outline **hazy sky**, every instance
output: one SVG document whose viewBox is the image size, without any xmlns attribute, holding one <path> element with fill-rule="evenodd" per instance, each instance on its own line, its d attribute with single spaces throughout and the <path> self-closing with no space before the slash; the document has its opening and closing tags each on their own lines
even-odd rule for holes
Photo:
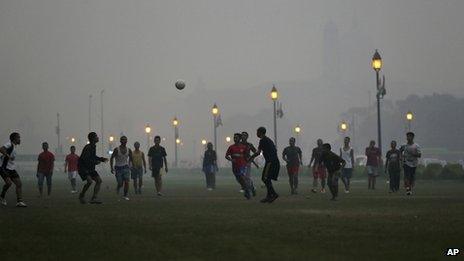
<svg viewBox="0 0 464 261">
<path fill-rule="evenodd" d="M 163 136 L 171 135 L 172 131 L 169 121 L 176 114 L 183 120 L 185 142 L 211 136 L 209 109 L 214 102 L 221 100 L 231 116 L 240 114 L 251 115 L 244 107 L 257 112 L 268 109 L 266 93 L 256 99 L 248 97 L 246 106 L 240 97 L 246 96 L 245 90 L 252 88 L 270 89 L 273 83 L 281 85 L 283 90 L 299 84 L 309 90 L 314 87 L 320 93 L 329 88 L 335 90 L 325 103 L 344 104 L 320 111 L 325 117 L 320 123 L 310 118 L 304 119 L 318 126 L 309 138 L 322 134 L 329 139 L 336 134 L 332 123 L 346 106 L 367 105 L 368 96 L 367 91 L 374 88 L 374 74 L 370 66 L 370 60 L 375 48 L 380 50 L 384 63 L 389 99 L 398 99 L 411 93 L 424 94 L 435 92 L 464 96 L 464 82 L 460 65 L 464 64 L 464 1 L 454 0 L 327 1 L 239 0 L 168 1 L 86 0 L 0 0 L 0 66 L 1 110 L 0 139 L 6 140 L 8 132 L 19 129 L 24 135 L 24 151 L 33 152 L 39 150 L 41 140 L 49 140 L 53 147 L 55 139 L 56 112 L 62 113 L 63 135 L 83 138 L 88 128 L 88 95 L 92 93 L 95 113 L 92 119 L 93 127 L 99 131 L 99 91 L 105 89 L 105 135 L 123 132 L 131 136 L 128 140 L 143 139 L 143 127 L 147 121 Z M 285 102 L 302 104 L 301 117 L 309 117 L 303 111 L 317 111 L 310 102 L 300 101 L 297 94 L 295 99 Z M 188 85 L 185 91 L 179 92 L 172 87 L 177 78 L 185 79 Z M 254 126 L 237 126 L 251 130 L 271 122 L 267 118 Z M 321 99 L 316 95 L 307 95 L 314 99 Z"/>
</svg>

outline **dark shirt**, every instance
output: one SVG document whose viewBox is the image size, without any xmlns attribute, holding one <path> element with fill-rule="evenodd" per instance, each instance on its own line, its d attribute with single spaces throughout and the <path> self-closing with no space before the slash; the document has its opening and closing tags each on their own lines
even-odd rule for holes
<svg viewBox="0 0 464 261">
<path fill-rule="evenodd" d="M 278 156 L 277 155 L 277 151 L 273 141 L 269 138 L 265 136 L 266 137 L 261 138 L 259 143 L 258 150 L 259 148 L 262 152 L 266 162 L 269 163 L 275 163 L 279 162 Z"/>
<path fill-rule="evenodd" d="M 401 167 L 401 163 L 400 160 L 401 154 L 400 150 L 396 149 L 387 151 L 386 158 L 388 162 L 388 171 L 391 172 L 397 172 L 401 170 L 400 165 Z"/>
<path fill-rule="evenodd" d="M 318 147 L 317 147 L 312 150 L 312 157 L 314 160 L 314 164 L 321 164 L 322 148 Z"/>
<path fill-rule="evenodd" d="M 324 164 L 325 168 L 326 167 L 328 172 L 331 173 L 335 172 L 341 169 L 341 165 L 345 162 L 340 156 L 336 154 L 331 151 L 327 151 L 329 152 L 323 152 L 320 159 Z"/>
<path fill-rule="evenodd" d="M 83 149 L 81 154 L 79 158 L 78 165 L 79 171 L 95 171 L 95 166 L 101 162 L 102 162 L 106 159 L 101 157 L 96 156 L 96 145 L 94 144 L 87 144 Z"/>
<path fill-rule="evenodd" d="M 284 149 L 282 155 L 284 159 L 286 156 L 287 162 L 287 166 L 299 166 L 300 164 L 300 157 L 302 154 L 302 152 L 300 148 L 296 146 L 289 146 Z"/>
<path fill-rule="evenodd" d="M 376 147 L 367 147 L 365 151 L 365 155 L 367 156 L 367 161 L 366 165 L 369 166 L 378 167 L 379 163 L 379 158 L 381 157 L 380 153 L 380 149 Z"/>
<path fill-rule="evenodd" d="M 148 155 L 151 159 L 152 167 L 154 169 L 159 169 L 163 167 L 164 165 L 164 159 L 167 155 L 165 148 L 161 146 L 152 146 L 149 150 Z"/>
<path fill-rule="evenodd" d="M 203 167 L 214 165 L 216 163 L 217 157 L 216 152 L 213 150 L 206 150 L 204 153 L 203 163 Z"/>
</svg>

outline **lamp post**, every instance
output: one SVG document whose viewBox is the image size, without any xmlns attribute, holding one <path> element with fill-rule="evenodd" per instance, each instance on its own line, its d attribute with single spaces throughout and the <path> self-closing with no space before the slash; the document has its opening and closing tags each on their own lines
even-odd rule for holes
<svg viewBox="0 0 464 261">
<path fill-rule="evenodd" d="M 276 123 L 277 117 L 276 106 L 276 102 L 278 98 L 278 92 L 274 84 L 273 86 L 270 93 L 273 103 L 273 115 L 274 133 L 274 141 L 276 148 L 277 146 L 277 121 Z"/>
<path fill-rule="evenodd" d="M 410 111 L 409 110 L 406 114 L 406 119 L 408 123 L 408 131 L 411 131 L 411 124 L 414 118 L 414 116 L 412 112 Z"/>
<path fill-rule="evenodd" d="M 384 93 L 382 92 L 380 80 L 379 75 L 379 73 L 382 67 L 383 63 L 380 54 L 379 55 L 377 48 L 372 58 L 372 67 L 376 73 L 376 84 L 377 96 L 376 94 L 377 102 L 377 115 L 378 120 L 377 124 L 378 130 L 378 144 L 380 152 L 381 156 L 382 154 L 382 149 L 381 128 L 381 120 L 380 103 L 380 99 L 383 98 Z"/>
<path fill-rule="evenodd" d="M 145 132 L 147 136 L 147 153 L 150 147 L 150 138 L 151 128 L 149 124 L 147 123 L 145 128 Z"/>
<path fill-rule="evenodd" d="M 298 145 L 299 143 L 299 138 L 301 130 L 301 129 L 300 125 L 297 125 L 294 129 L 294 130 L 296 134 L 296 141 Z"/>
<path fill-rule="evenodd" d="M 213 119 L 214 133 L 214 148 L 217 152 L 217 118 L 219 113 L 219 109 L 215 102 L 212 108 Z"/>
<path fill-rule="evenodd" d="M 175 157 L 174 166 L 177 167 L 178 165 L 178 144 L 180 143 L 176 142 L 179 140 L 179 130 L 178 132 L 179 120 L 178 121 L 177 117 L 174 117 L 173 121 L 172 119 L 172 125 L 174 126 L 174 130 L 175 148 Z"/>
<path fill-rule="evenodd" d="M 110 135 L 109 138 L 109 152 L 111 152 L 112 154 L 113 148 L 114 136 Z"/>
</svg>

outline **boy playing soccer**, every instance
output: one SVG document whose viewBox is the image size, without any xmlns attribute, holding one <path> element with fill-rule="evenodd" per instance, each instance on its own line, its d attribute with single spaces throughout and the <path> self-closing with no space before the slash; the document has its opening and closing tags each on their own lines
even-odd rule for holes
<svg viewBox="0 0 464 261">
<path fill-rule="evenodd" d="M 241 134 L 237 133 L 234 136 L 234 144 L 229 147 L 226 153 L 225 158 L 232 162 L 232 170 L 237 180 L 241 186 L 245 191 L 244 195 L 248 199 L 250 199 L 251 195 L 250 183 L 247 178 L 246 174 L 247 170 L 247 162 L 246 158 L 247 156 L 248 150 L 247 146 L 241 143 Z"/>
</svg>

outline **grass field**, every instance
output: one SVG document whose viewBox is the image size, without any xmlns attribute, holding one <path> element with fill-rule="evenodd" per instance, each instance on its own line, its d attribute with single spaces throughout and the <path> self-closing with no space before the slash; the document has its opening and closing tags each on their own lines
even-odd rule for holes
<svg viewBox="0 0 464 261">
<path fill-rule="evenodd" d="M 447 248 L 459 248 L 464 252 L 464 183 L 460 181 L 419 181 L 414 197 L 406 197 L 403 193 L 388 195 L 385 181 L 379 182 L 377 191 L 367 191 L 365 180 L 354 180 L 351 194 L 342 194 L 337 202 L 329 202 L 329 194 L 309 194 L 310 179 L 307 175 L 301 176 L 300 195 L 290 196 L 286 176 L 282 175 L 276 186 L 281 197 L 272 204 L 258 203 L 265 189 L 259 188 L 257 199 L 246 201 L 238 191 L 238 187 L 231 175 L 222 175 L 217 179 L 218 189 L 214 191 L 205 191 L 202 174 L 189 171 L 176 171 L 165 176 L 165 196 L 161 198 L 154 196 L 152 179 L 145 176 L 144 195 L 131 195 L 131 201 L 121 201 L 114 191 L 115 181 L 109 174 L 103 173 L 104 181 L 100 198 L 104 201 L 104 205 L 80 205 L 76 195 L 69 194 L 69 186 L 64 174 L 56 173 L 54 177 L 54 191 L 50 198 L 38 199 L 33 173 L 23 173 L 25 200 L 30 207 L 22 209 L 14 208 L 14 189 L 8 193 L 9 206 L 0 208 L 0 260 L 338 260 L 432 260 L 445 259 L 444 252 Z"/>
</svg>

